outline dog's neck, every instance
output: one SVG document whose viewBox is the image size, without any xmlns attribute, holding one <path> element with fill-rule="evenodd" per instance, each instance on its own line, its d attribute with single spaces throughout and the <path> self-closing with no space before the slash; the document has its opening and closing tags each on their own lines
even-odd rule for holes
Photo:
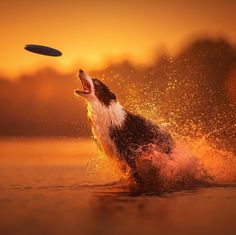
<svg viewBox="0 0 236 235">
<path fill-rule="evenodd" d="M 113 127 L 121 128 L 123 126 L 126 116 L 126 112 L 120 104 L 116 102 L 111 102 L 109 106 L 107 106 L 98 101 L 96 101 L 88 104 L 88 116 L 92 125 L 92 131 L 95 138 L 102 148 L 105 153 L 111 156 L 113 156 L 117 155 L 116 149 L 114 144 L 110 137 L 110 128 Z"/>
<path fill-rule="evenodd" d="M 88 104 L 88 115 L 91 120 L 93 124 L 94 125 L 99 127 L 97 128 L 108 127 L 116 127 L 120 128 L 123 124 L 126 116 L 126 112 L 122 106 L 118 103 L 114 101 L 113 101 L 107 106 L 98 101 L 95 101 Z"/>
</svg>

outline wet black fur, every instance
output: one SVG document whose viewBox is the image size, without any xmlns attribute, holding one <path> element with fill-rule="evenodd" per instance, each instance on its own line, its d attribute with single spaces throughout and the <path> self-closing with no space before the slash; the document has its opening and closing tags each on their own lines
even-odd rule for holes
<svg viewBox="0 0 236 235">
<path fill-rule="evenodd" d="M 123 125 L 121 128 L 115 127 L 110 128 L 110 137 L 114 142 L 119 153 L 122 159 L 126 161 L 126 163 L 130 166 L 134 173 L 135 180 L 141 181 L 140 180 L 136 172 L 135 160 L 139 155 L 150 152 L 156 150 L 162 153 L 169 155 L 172 153 L 174 146 L 174 142 L 172 138 L 168 133 L 163 131 L 156 125 L 142 117 L 138 115 L 135 115 L 129 112 L 128 111 Z"/>
<path fill-rule="evenodd" d="M 97 79 L 92 79 L 93 81 L 95 92 L 96 97 L 98 98 L 100 102 L 107 106 L 109 106 L 110 102 L 113 100 L 117 101 L 116 100 L 116 96 L 109 90 L 109 88 L 100 81 Z"/>
</svg>

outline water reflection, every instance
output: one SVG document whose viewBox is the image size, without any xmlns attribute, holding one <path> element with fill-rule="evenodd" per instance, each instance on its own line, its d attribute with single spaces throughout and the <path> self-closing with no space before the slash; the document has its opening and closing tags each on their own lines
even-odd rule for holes
<svg viewBox="0 0 236 235">
<path fill-rule="evenodd" d="M 51 158 L 47 160 L 48 148 L 42 149 L 40 155 L 36 154 L 38 149 L 28 143 L 22 143 L 20 149 L 27 146 L 27 155 L 12 154 L 13 150 L 5 151 L 0 160 L 0 234 L 7 235 L 26 235 L 30 234 L 39 235 L 63 234 L 76 235 L 81 234 L 86 235 L 101 234 L 106 235 L 115 234 L 136 234 L 157 234 L 164 235 L 177 234 L 206 235 L 235 234 L 236 200 L 236 185 L 218 185 L 219 187 L 196 188 L 192 190 L 165 193 L 161 194 L 155 193 L 145 193 L 139 190 L 131 190 L 127 185 L 119 184 L 113 182 L 107 183 L 92 180 L 86 177 L 86 158 L 81 150 L 78 161 L 67 152 L 61 151 L 62 144 L 49 142 Z M 14 164 L 10 163 L 14 157 Z M 61 164 L 54 164 L 58 160 Z M 92 156 L 92 150 L 88 156 Z M 21 159 L 28 160 L 25 162 Z"/>
<path fill-rule="evenodd" d="M 180 234 L 221 234 L 226 229 L 229 233 L 226 234 L 233 234 L 234 228 L 233 222 L 236 212 L 232 212 L 232 207 L 236 209 L 236 187 L 230 187 L 220 188 L 208 188 L 169 193 L 149 196 L 149 195 L 118 191 L 102 192 L 95 192 L 90 205 L 93 213 L 95 227 L 97 226 L 105 233 L 119 234 L 120 232 L 132 234 L 141 234 L 145 233 L 152 234 L 171 234 L 175 233 Z M 227 219 L 222 219 L 227 213 Z M 222 222 L 215 224 L 218 221 Z"/>
</svg>

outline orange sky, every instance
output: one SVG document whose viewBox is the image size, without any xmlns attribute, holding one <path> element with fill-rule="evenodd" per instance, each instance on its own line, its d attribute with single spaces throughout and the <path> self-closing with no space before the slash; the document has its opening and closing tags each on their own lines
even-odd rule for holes
<svg viewBox="0 0 236 235">
<path fill-rule="evenodd" d="M 75 65 L 80 64 L 85 69 L 102 66 L 107 59 L 112 58 L 118 60 L 126 56 L 139 63 L 149 61 L 153 51 L 159 48 L 166 48 L 174 52 L 179 46 L 184 45 L 186 40 L 198 35 L 223 35 L 233 42 L 236 42 L 236 0 L 199 0 L 195 1 L 187 0 L 144 1 L 118 0 L 109 1 L 51 0 L 32 1 L 26 0 L 0 0 L 0 7 L 1 11 L 0 18 L 1 35 L 0 40 L 0 73 L 14 76 L 21 72 L 31 71 L 45 65 L 53 66 L 62 70 L 76 69 Z M 24 51 L 23 46 L 30 43 L 41 44 L 58 48 L 65 54 L 61 57 L 54 58 L 37 55 Z"/>
</svg>

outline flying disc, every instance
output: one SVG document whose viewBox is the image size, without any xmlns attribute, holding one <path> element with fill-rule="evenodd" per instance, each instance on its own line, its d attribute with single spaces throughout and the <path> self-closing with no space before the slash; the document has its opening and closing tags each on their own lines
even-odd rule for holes
<svg viewBox="0 0 236 235">
<path fill-rule="evenodd" d="M 62 55 L 62 52 L 54 48 L 49 47 L 40 45 L 29 44 L 25 46 L 24 49 L 31 52 L 43 55 L 49 56 L 53 56 L 57 57 Z"/>
</svg>

